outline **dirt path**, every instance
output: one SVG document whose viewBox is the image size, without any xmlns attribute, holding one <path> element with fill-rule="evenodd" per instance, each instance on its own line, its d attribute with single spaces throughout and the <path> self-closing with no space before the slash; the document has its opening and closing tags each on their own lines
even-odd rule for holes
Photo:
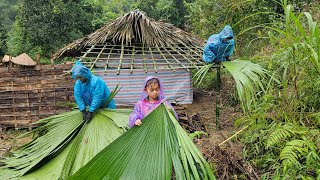
<svg viewBox="0 0 320 180">
<path fill-rule="evenodd" d="M 30 136 L 29 136 L 22 138 L 17 139 L 18 136 L 28 131 L 24 130 L 20 130 L 10 129 L 6 131 L 0 131 L 0 158 L 6 153 L 12 149 L 14 149 L 27 143 L 31 141 L 32 137 Z"/>
</svg>

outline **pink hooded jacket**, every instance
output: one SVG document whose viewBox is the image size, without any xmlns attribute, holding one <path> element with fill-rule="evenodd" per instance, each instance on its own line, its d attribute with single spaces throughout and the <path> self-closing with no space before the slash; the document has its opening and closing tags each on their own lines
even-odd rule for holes
<svg viewBox="0 0 320 180">
<path fill-rule="evenodd" d="M 138 119 L 140 119 L 141 120 L 156 108 L 162 103 L 171 107 L 175 114 L 176 119 L 178 119 L 178 117 L 176 113 L 170 103 L 166 102 L 164 98 L 164 92 L 162 83 L 160 79 L 156 77 L 150 76 L 145 79 L 145 80 L 143 88 L 143 92 L 141 98 L 136 104 L 133 111 L 130 116 L 129 119 L 129 127 L 133 127 L 135 125 L 135 121 Z M 153 79 L 151 78 L 155 78 L 158 79 L 160 87 L 159 100 L 155 102 L 151 103 L 147 100 L 148 95 L 146 91 L 145 92 L 145 87 L 148 80 Z"/>
</svg>

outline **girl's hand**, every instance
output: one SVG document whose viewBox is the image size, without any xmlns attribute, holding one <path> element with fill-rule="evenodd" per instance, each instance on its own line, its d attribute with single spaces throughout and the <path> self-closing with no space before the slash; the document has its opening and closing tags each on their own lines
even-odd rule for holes
<svg viewBox="0 0 320 180">
<path fill-rule="evenodd" d="M 138 119 L 135 121 L 135 125 L 140 126 L 142 125 L 142 121 L 139 119 Z"/>
</svg>

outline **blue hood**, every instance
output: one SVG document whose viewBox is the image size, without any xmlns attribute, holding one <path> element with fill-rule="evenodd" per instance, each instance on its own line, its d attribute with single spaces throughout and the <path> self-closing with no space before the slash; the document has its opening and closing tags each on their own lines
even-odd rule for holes
<svg viewBox="0 0 320 180">
<path fill-rule="evenodd" d="M 77 61 L 76 62 L 72 69 L 72 78 L 75 79 L 76 79 L 76 76 L 80 76 L 86 78 L 88 81 L 91 78 L 92 74 L 90 70 L 82 64 L 81 63 L 79 60 Z"/>
<path fill-rule="evenodd" d="M 219 33 L 219 36 L 221 40 L 224 39 L 229 38 L 233 39 L 234 37 L 234 35 L 232 29 L 230 25 L 226 25 L 228 26 L 225 26 L 223 30 Z"/>
</svg>

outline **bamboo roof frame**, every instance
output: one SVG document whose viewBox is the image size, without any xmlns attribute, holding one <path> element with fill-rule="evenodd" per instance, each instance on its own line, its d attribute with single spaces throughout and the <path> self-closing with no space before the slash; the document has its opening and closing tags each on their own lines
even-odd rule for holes
<svg viewBox="0 0 320 180">
<path fill-rule="evenodd" d="M 204 41 L 197 37 L 178 28 L 171 24 L 160 21 L 156 21 L 148 17 L 142 12 L 138 10 L 134 10 L 104 26 L 93 33 L 75 41 L 63 48 L 53 55 L 53 60 L 65 56 L 69 56 L 73 54 L 77 54 L 75 57 L 81 60 L 85 65 L 91 69 L 96 68 L 94 72 L 101 71 L 107 72 L 108 69 L 115 69 L 118 75 L 122 69 L 129 69 L 132 74 L 135 69 L 142 69 L 146 72 L 151 71 L 157 72 L 162 69 L 170 69 L 174 72 L 177 69 L 184 69 L 188 71 L 201 68 L 204 64 L 202 60 L 202 49 L 204 45 Z"/>
</svg>

